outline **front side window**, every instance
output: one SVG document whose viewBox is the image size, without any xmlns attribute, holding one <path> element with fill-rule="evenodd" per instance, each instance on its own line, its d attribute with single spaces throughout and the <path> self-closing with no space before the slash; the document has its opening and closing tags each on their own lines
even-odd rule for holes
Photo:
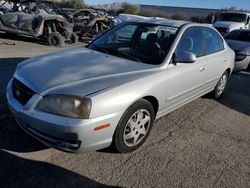
<svg viewBox="0 0 250 188">
<path fill-rule="evenodd" d="M 172 44 L 178 32 L 178 28 L 153 24 L 139 23 L 125 23 L 119 25 L 106 33 L 90 44 L 88 47 L 94 50 L 120 57 L 140 62 L 150 64 L 154 64 L 158 65 L 162 63 L 167 55 Z"/>
<path fill-rule="evenodd" d="M 210 28 L 205 28 L 205 26 L 202 30 L 204 41 L 204 49 L 205 55 L 211 54 L 222 50 L 224 49 L 224 45 L 223 41 L 217 32 Z"/>
<path fill-rule="evenodd" d="M 198 57 L 202 56 L 202 42 L 201 35 L 200 31 L 198 27 L 193 27 L 195 28 L 190 28 L 186 30 L 181 39 L 177 47 L 175 55 L 178 56 L 182 53 L 185 52 L 191 52 L 193 53 Z"/>
</svg>

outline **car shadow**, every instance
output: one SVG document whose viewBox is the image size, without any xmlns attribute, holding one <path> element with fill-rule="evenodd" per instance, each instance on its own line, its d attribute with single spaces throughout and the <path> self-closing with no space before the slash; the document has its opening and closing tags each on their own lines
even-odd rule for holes
<svg viewBox="0 0 250 188">
<path fill-rule="evenodd" d="M 47 42 L 42 40 L 38 38 L 27 37 L 19 35 L 12 34 L 0 33 L 0 38 L 5 39 L 7 39 L 17 41 L 22 41 L 26 42 L 39 44 L 42 45 L 46 45 L 47 47 L 48 43 Z M 15 45 L 15 42 L 4 42 L 1 44 L 10 45 Z"/>
<path fill-rule="evenodd" d="M 250 74 L 249 72 L 241 71 L 243 72 L 233 73 L 228 83 L 227 87 L 223 96 L 218 101 L 222 104 L 230 108 L 247 115 L 250 116 Z"/>
<path fill-rule="evenodd" d="M 24 57 L 22 58 L 0 58 L 0 117 L 2 113 L 3 114 L 4 114 L 8 113 L 7 102 L 5 94 L 6 93 L 6 89 L 8 82 L 11 78 L 15 70 L 18 63 L 28 58 Z"/>
<path fill-rule="evenodd" d="M 0 149 L 0 183 L 1 187 L 61 187 L 92 187 L 105 188 L 116 187 L 114 186 L 110 186 L 103 184 L 97 182 L 93 180 L 76 173 L 55 165 L 44 162 L 36 161 L 22 158 L 14 155 Z"/>
<path fill-rule="evenodd" d="M 10 151 L 26 153 L 27 152 L 31 152 L 43 150 L 48 148 L 40 142 L 29 135 L 21 129 L 13 118 L 8 118 L 4 120 L 1 120 L 0 123 L 0 149 L 2 149 Z"/>
</svg>

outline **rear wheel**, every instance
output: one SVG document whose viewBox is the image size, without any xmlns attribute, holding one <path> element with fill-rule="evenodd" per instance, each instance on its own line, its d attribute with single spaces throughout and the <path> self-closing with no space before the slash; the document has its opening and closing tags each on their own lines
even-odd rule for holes
<svg viewBox="0 0 250 188">
<path fill-rule="evenodd" d="M 65 43 L 65 39 L 64 38 L 61 34 L 57 32 L 52 32 L 54 33 L 50 33 L 48 36 L 48 39 L 47 39 L 50 46 L 61 47 L 63 47 Z"/>
<path fill-rule="evenodd" d="M 113 138 L 113 143 L 112 143 L 115 150 L 120 153 L 126 153 L 131 152 L 137 149 L 145 142 L 149 135 L 154 121 L 155 115 L 154 110 L 152 106 L 147 100 L 141 99 L 140 99 L 127 109 L 123 116 L 122 117 L 119 122 Z"/>
<path fill-rule="evenodd" d="M 219 99 L 222 95 L 223 94 L 227 84 L 228 78 L 229 76 L 227 71 L 225 71 L 223 75 L 221 77 L 214 90 L 212 93 L 214 98 L 217 99 Z"/>
</svg>

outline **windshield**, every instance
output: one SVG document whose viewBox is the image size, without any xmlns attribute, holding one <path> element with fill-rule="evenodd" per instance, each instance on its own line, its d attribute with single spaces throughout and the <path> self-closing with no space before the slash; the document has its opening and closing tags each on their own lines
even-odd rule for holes
<svg viewBox="0 0 250 188">
<path fill-rule="evenodd" d="M 247 16 L 246 14 L 238 13 L 223 13 L 219 15 L 217 21 L 225 21 L 240 22 L 246 22 L 247 20 Z"/>
<path fill-rule="evenodd" d="M 161 64 L 164 60 L 173 42 L 178 30 L 178 28 L 166 26 L 152 24 L 136 23 L 123 23 L 103 35 L 88 46 L 88 48 L 99 51 L 116 56 L 128 59 L 139 62 L 150 64 Z"/>
<path fill-rule="evenodd" d="M 238 30 L 236 30 L 231 32 L 225 36 L 225 39 L 234 40 L 249 42 L 250 42 L 250 31 Z"/>
</svg>

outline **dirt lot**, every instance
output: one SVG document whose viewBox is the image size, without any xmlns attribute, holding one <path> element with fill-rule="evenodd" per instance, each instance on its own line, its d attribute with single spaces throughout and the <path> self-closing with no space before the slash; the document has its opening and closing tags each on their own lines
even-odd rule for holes
<svg viewBox="0 0 250 188">
<path fill-rule="evenodd" d="M 78 155 L 64 153 L 44 146 L 19 129 L 13 119 L 2 115 L 0 122 L 0 187 L 108 187 L 112 186 L 125 187 L 168 187 L 172 186 L 185 187 L 250 187 L 250 86 L 250 73 L 242 72 L 232 76 L 224 97 L 219 101 L 203 97 L 179 109 L 159 120 L 154 126 L 149 139 L 143 147 L 134 153 L 123 155 L 101 151 Z M 5 39 L 0 39 L 0 114 L 7 111 L 4 94 L 7 81 L 11 76 L 17 63 L 26 58 L 51 51 L 60 50 L 28 41 L 24 42 Z M 14 41 L 17 45 L 11 45 Z"/>
</svg>

